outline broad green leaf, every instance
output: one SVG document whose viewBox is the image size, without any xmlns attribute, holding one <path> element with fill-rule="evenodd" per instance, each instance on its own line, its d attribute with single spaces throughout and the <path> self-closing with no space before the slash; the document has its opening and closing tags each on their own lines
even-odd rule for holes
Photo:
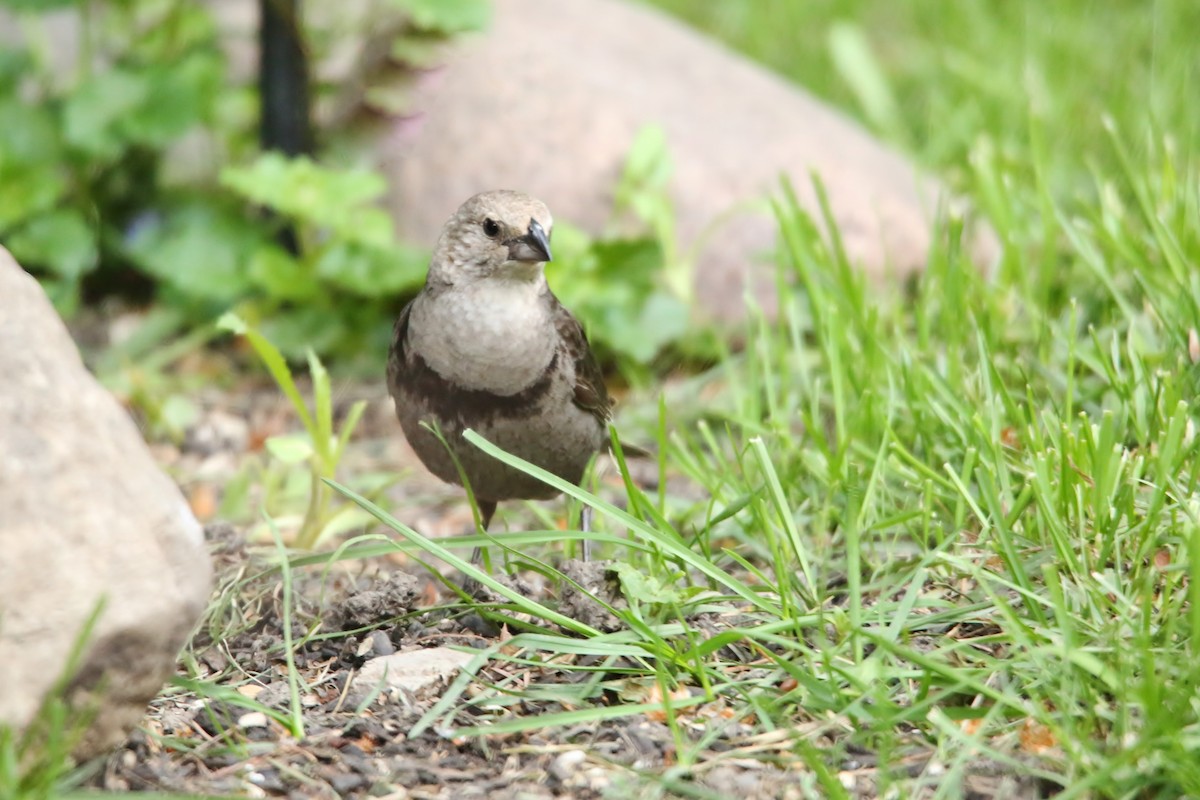
<svg viewBox="0 0 1200 800">
<path fill-rule="evenodd" d="M 60 141 L 53 117 L 46 109 L 29 106 L 13 100 L 0 99 L 0 180 L 0 232 L 38 213 L 49 209 L 57 203 L 68 187 L 66 166 L 63 162 Z"/>
<path fill-rule="evenodd" d="M 226 211 L 217 205 L 195 202 L 170 210 L 164 215 L 150 218 L 136 228 L 128 244 L 128 251 L 138 265 L 173 289 L 191 298 L 228 304 L 244 296 L 252 286 L 246 263 L 248 254 L 255 252 L 262 241 L 262 231 L 245 218 Z"/>
<path fill-rule="evenodd" d="M 33 218 L 5 240 L 6 245 L 17 260 L 27 267 L 41 266 L 74 283 L 83 275 L 95 268 L 98 256 L 94 232 L 80 212 L 71 209 L 60 209 Z"/>
<path fill-rule="evenodd" d="M 261 335 L 268 339 L 291 360 L 298 361 L 303 359 L 310 348 L 319 352 L 328 352 L 340 343 L 344 347 L 352 330 L 350 326 L 351 320 L 327 304 L 307 305 L 273 313 L 270 317 L 263 320 L 260 326 Z"/>
<path fill-rule="evenodd" d="M 409 12 L 414 25 L 420 29 L 449 33 L 480 31 L 487 28 L 491 20 L 491 0 L 392 0 L 399 6 Z"/>
<path fill-rule="evenodd" d="M 663 262 L 661 246 L 652 239 L 641 238 L 598 241 L 593 246 L 592 251 L 597 263 L 596 269 L 603 281 L 619 280 L 629 286 L 647 289 L 655 285 L 655 277 Z"/>
<path fill-rule="evenodd" d="M 115 158 L 128 144 L 130 137 L 125 125 L 126 121 L 149 97 L 151 89 L 150 81 L 146 73 L 118 68 L 112 68 L 96 72 L 69 95 L 63 109 L 63 132 L 68 144 L 94 158 L 108 160 Z"/>
<path fill-rule="evenodd" d="M 408 34 L 397 38 L 392 44 L 391 55 L 394 60 L 411 66 L 422 67 L 431 67 L 446 59 L 445 47 L 447 43 L 443 37 L 432 35 Z"/>
<path fill-rule="evenodd" d="M 555 220 L 553 234 L 553 248 L 554 260 L 546 264 L 546 272 L 548 276 L 564 271 L 568 265 L 573 269 L 578 268 L 580 262 L 586 259 L 592 246 L 592 239 L 586 231 L 566 220 Z"/>
<path fill-rule="evenodd" d="M 293 256 L 275 244 L 267 244 L 257 249 L 250 260 L 249 273 L 254 282 L 263 289 L 274 299 L 298 301 L 310 300 L 318 296 L 321 290 L 320 284 L 310 268 L 296 260 Z"/>
<path fill-rule="evenodd" d="M 383 210 L 370 206 L 386 192 L 386 183 L 380 175 L 366 170 L 338 170 L 318 165 L 306 157 L 289 158 L 277 153 L 265 153 L 249 166 L 227 168 L 221 174 L 222 183 L 250 200 L 312 225 L 333 230 L 345 238 L 379 246 L 388 245 L 392 240 L 391 220 Z"/>
<path fill-rule="evenodd" d="M 132 141 L 158 147 L 166 145 L 205 119 L 211 111 L 214 100 L 221 86 L 223 74 L 222 64 L 215 54 L 201 52 L 186 57 L 172 65 L 170 69 L 158 69 L 147 72 L 147 86 L 145 100 L 140 106 L 132 110 L 122 122 L 121 129 Z"/>
<path fill-rule="evenodd" d="M 0 47 L 0 94 L 9 94 L 31 67 L 31 60 L 27 51 L 11 48 Z"/>
<path fill-rule="evenodd" d="M 165 10 L 165 15 L 158 17 L 163 23 L 144 27 L 136 41 L 131 44 L 131 50 L 136 53 L 137 63 L 150 65 L 167 64 L 173 65 L 182 58 L 215 58 L 218 62 L 222 61 L 220 54 L 214 51 L 220 46 L 217 17 L 206 3 L 182 3 L 175 0 L 138 0 L 140 6 Z"/>
<path fill-rule="evenodd" d="M 384 248 L 391 246 L 394 240 L 392 217 L 382 209 L 374 207 L 359 208 L 358 213 L 335 217 L 331 222 L 331 227 L 340 235 L 350 241 L 371 247 Z"/>
<path fill-rule="evenodd" d="M 0 118 L 5 122 L 0 127 L 0 168 L 14 165 L 57 161 L 61 156 L 61 145 L 54 117 L 48 109 L 23 103 L 13 98 L 0 98 Z"/>
<path fill-rule="evenodd" d="M 685 598 L 673 585 L 664 582 L 640 567 L 619 560 L 614 562 L 610 568 L 617 572 L 620 579 L 623 591 L 626 597 L 650 604 L 666 604 L 682 602 Z"/>
<path fill-rule="evenodd" d="M 75 280 L 44 278 L 40 282 L 43 290 L 59 315 L 65 319 L 71 318 L 78 310 L 81 298 L 79 282 Z"/>
<path fill-rule="evenodd" d="M 378 248 L 347 242 L 338 242 L 326 248 L 317 259 L 316 272 L 324 280 L 341 288 L 366 297 L 384 297 L 417 287 L 424 277 L 426 262 L 423 252 L 406 248 Z"/>
<path fill-rule="evenodd" d="M 370 87 L 365 91 L 363 101 L 368 107 L 374 111 L 389 115 L 405 116 L 414 112 L 414 102 L 413 87 L 402 83 L 391 83 L 393 84 L 378 85 Z"/>
<path fill-rule="evenodd" d="M 69 188 L 65 171 L 56 166 L 36 165 L 0 167 L 0 231 L 11 225 L 18 223 L 38 213 L 52 208 Z"/>
<path fill-rule="evenodd" d="M 667 345 L 679 338 L 688 330 L 689 314 L 687 306 L 673 296 L 661 291 L 654 291 L 639 309 L 631 307 L 631 303 L 621 303 L 595 317 L 594 335 L 602 340 L 605 345 L 641 364 L 648 363 Z"/>
</svg>

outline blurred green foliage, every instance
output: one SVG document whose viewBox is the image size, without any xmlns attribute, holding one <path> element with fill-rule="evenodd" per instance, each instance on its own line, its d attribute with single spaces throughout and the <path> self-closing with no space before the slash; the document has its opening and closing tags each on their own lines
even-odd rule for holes
<svg viewBox="0 0 1200 800">
<path fill-rule="evenodd" d="M 1044 163 L 1049 172 L 1045 177 L 1056 193 L 1066 194 L 1091 184 L 1096 167 L 1120 171 L 1102 120 L 1107 116 L 1154 129 L 1180 142 L 1194 141 L 1200 133 L 1200 105 L 1193 101 L 1200 72 L 1194 41 L 1200 26 L 1200 4 L 1192 0 L 1058 0 L 1054 2 L 985 0 L 885 2 L 878 0 L 754 0 L 750 2 L 696 2 L 692 0 L 641 0 L 671 12 L 751 56 L 820 97 L 858 117 L 872 129 L 956 184 L 970 184 L 969 166 L 985 140 L 1015 177 L 1033 183 L 1033 164 Z M 1136 145 L 1148 151 L 1153 136 Z M 1048 156 L 1039 163 L 1037 146 Z"/>
<path fill-rule="evenodd" d="M 150 317 L 159 344 L 196 330 L 234 309 L 292 360 L 302 361 L 310 348 L 341 366 L 377 371 L 386 352 L 392 320 L 402 300 L 421 286 L 432 241 L 411 247 L 396 240 L 391 217 L 378 204 L 387 187 L 371 170 L 258 152 L 256 86 L 233 79 L 210 7 L 182 0 L 58 0 L 52 3 L 0 0 L 0 9 L 18 24 L 0 49 L 0 241 L 41 280 L 62 314 L 70 317 L 82 303 L 113 294 L 155 303 L 161 313 Z M 565 224 L 556 237 L 556 288 L 567 303 L 578 309 L 601 351 L 628 364 L 646 364 L 687 330 L 687 269 L 674 244 L 673 217 L 663 183 L 670 168 L 661 134 L 650 130 L 636 143 L 618 192 L 617 214 L 639 221 L 598 242 Z M 411 24 L 394 42 L 393 57 L 402 63 L 429 65 L 447 38 L 488 24 L 490 0 L 390 0 L 407 14 Z M 324 31 L 310 42 L 313 58 L 335 43 Z M 279 233 L 285 225 L 296 235 L 297 253 L 281 245 Z M 337 134 L 326 130 L 319 138 L 330 142 Z"/>
<path fill-rule="evenodd" d="M 20 23 L 20 43 L 0 50 L 0 54 L 0 241 L 41 278 L 61 312 L 72 315 L 83 297 L 117 293 L 150 298 L 172 310 L 178 327 L 161 335 L 207 322 L 233 306 L 260 322 L 289 356 L 300 357 L 309 345 L 322 352 L 359 352 L 386 344 L 390 299 L 419 285 L 423 253 L 396 245 L 386 213 L 370 205 L 384 190 L 381 179 L 367 171 L 321 166 L 303 159 L 292 162 L 273 154 L 255 155 L 255 88 L 232 83 L 211 10 L 202 5 L 174 0 L 32 4 L 6 1 Z M 303 245 L 295 257 L 276 242 L 278 227 L 293 223 Z M 67 28 L 79 30 L 76 51 L 65 65 L 60 56 L 71 48 L 58 39 Z M 454 29 L 471 22 L 463 16 L 472 3 L 459 3 L 449 22 Z M 437 15 L 425 8 L 421 18 L 436 27 Z"/>
<path fill-rule="evenodd" d="M 0 196 L 0 239 L 21 262 L 38 270 L 58 307 L 68 314 L 77 307 L 84 279 L 104 267 L 115 273 L 139 263 L 126 234 L 145 213 L 168 205 L 171 191 L 162 178 L 162 160 L 169 147 L 191 129 L 223 130 L 222 145 L 231 146 L 244 138 L 245 125 L 230 117 L 231 108 L 221 92 L 225 69 L 209 13 L 194 3 L 134 2 L 106 4 L 74 2 L 36 3 L 6 1 L 15 8 L 22 44 L 0 49 Z M 79 8 L 79 51 L 73 64 L 62 64 L 61 19 L 68 7 Z M 160 271 L 170 271 L 169 264 L 153 264 Z M 53 20 L 47 12 L 59 9 Z"/>
<path fill-rule="evenodd" d="M 610 232 L 598 239 L 590 239 L 587 234 L 566 222 L 556 222 L 554 236 L 554 261 L 547 266 L 548 281 L 558 297 L 584 321 L 589 337 L 602 355 L 614 355 L 631 377 L 640 373 L 668 346 L 679 341 L 690 331 L 691 265 L 680 252 L 674 228 L 675 213 L 666 186 L 672 170 L 663 131 L 656 126 L 647 126 L 635 139 L 615 191 L 614 213 Z"/>
</svg>

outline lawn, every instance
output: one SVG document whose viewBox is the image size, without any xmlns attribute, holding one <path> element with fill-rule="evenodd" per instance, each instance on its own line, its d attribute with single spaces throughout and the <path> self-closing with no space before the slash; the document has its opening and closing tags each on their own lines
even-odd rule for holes
<svg viewBox="0 0 1200 800">
<path fill-rule="evenodd" d="M 400 725 L 416 759 L 448 750 L 469 765 L 511 763 L 568 796 L 711 797 L 1169 797 L 1200 796 L 1200 588 L 1190 582 L 1200 565 L 1200 459 L 1194 403 L 1200 376 L 1200 68 L 1194 44 L 1200 13 L 1196 2 L 899 2 L 884 0 L 720 2 L 653 0 L 845 110 L 961 192 L 994 226 L 1004 247 L 1000 263 L 986 267 L 965 260 L 957 220 L 944 220 L 924 274 L 903 286 L 869 286 L 782 187 L 774 199 L 781 235 L 777 323 L 752 311 L 743 348 L 623 399 L 620 436 L 655 448 L 662 481 L 631 462 L 617 480 L 562 489 L 596 509 L 598 556 L 620 562 L 606 615 L 562 618 L 545 606 L 577 589 L 552 567 L 572 533 L 557 530 L 555 504 L 505 511 L 510 536 L 491 550 L 516 570 L 545 576 L 559 591 L 532 595 L 477 573 L 498 600 L 484 614 L 507 622 L 506 635 L 485 642 L 437 700 L 398 711 L 319 717 L 308 695 L 323 697 L 314 664 L 398 623 L 323 628 L 318 584 L 344 565 L 403 554 L 470 570 L 465 553 L 418 534 L 384 493 L 363 504 L 384 523 L 331 558 L 304 554 L 229 578 L 184 663 L 188 676 L 158 702 L 159 713 L 201 698 L 251 708 L 259 695 L 229 690 L 271 672 L 289 691 L 271 710 L 278 752 L 223 722 L 209 732 L 231 762 L 270 763 L 288 787 L 315 787 L 317 779 L 281 754 L 287 742 L 334 723 L 375 748 Z M 255 654 L 246 634 L 255 613 L 276 633 L 266 665 L 216 669 L 205 653 L 226 632 Z M 164 738 L 159 727 L 130 752 L 208 759 L 215 744 Z M 381 779 L 361 791 L 403 798 L 403 779 Z M 604 777 L 590 784 L 580 763 L 560 760 L 575 749 Z M 429 624 L 427 611 L 411 611 L 403 624 Z"/>
</svg>

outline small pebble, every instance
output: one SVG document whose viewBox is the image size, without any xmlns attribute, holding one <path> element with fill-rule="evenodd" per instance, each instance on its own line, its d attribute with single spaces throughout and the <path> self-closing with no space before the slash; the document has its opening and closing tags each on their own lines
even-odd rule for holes
<svg viewBox="0 0 1200 800">
<path fill-rule="evenodd" d="M 354 791 L 362 788 L 366 782 L 362 776 L 357 774 L 341 774 L 330 777 L 329 781 L 330 785 L 339 796 L 345 796 Z"/>
<path fill-rule="evenodd" d="M 238 718 L 238 726 L 242 728 L 266 727 L 268 723 L 268 719 L 265 713 L 261 712 L 249 712 Z"/>
<path fill-rule="evenodd" d="M 374 653 L 381 656 L 390 655 L 396 652 L 396 648 L 387 635 L 382 630 L 376 630 L 371 633 L 370 640 L 372 644 Z"/>
<path fill-rule="evenodd" d="M 549 773 L 562 782 L 566 783 L 586 759 L 586 752 L 577 749 L 565 751 L 555 758 L 549 768 Z"/>
</svg>

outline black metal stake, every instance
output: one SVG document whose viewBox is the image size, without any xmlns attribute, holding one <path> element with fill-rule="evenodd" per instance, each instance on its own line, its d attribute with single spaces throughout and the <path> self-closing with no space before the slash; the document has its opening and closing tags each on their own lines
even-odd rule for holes
<svg viewBox="0 0 1200 800">
<path fill-rule="evenodd" d="M 311 154 L 313 145 L 310 117 L 310 98 L 307 53 L 305 48 L 299 0 L 260 0 L 260 61 L 259 78 L 260 100 L 260 143 L 263 150 L 276 150 L 290 156 Z M 279 242 L 295 255 L 298 251 L 298 241 L 294 230 L 286 225 L 279 233 Z"/>
</svg>

